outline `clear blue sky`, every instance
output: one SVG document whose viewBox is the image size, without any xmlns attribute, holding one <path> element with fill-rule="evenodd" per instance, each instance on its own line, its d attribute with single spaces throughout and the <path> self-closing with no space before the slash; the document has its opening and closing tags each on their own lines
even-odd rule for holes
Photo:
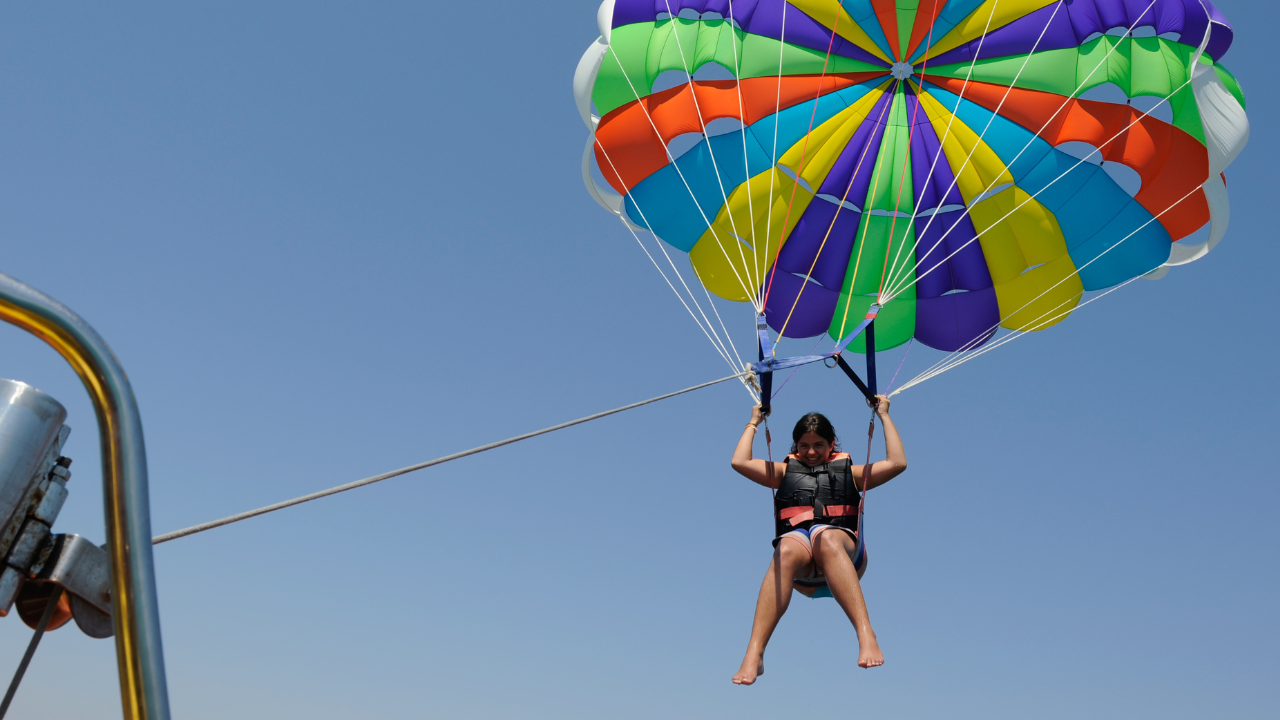
<svg viewBox="0 0 1280 720">
<path fill-rule="evenodd" d="M 1226 61 L 1247 92 L 1254 137 L 1228 175 L 1233 211 L 1230 235 L 1206 260 L 1113 294 L 1051 331 L 1022 340 L 899 396 L 893 407 L 910 455 L 910 471 L 869 498 L 867 599 L 888 663 L 874 672 L 856 669 L 856 639 L 833 602 L 796 599 L 768 652 L 768 672 L 754 688 L 732 687 L 771 538 L 768 493 L 730 472 L 728 458 L 749 411 L 746 393 L 730 384 L 156 549 L 171 703 L 178 718 L 776 718 L 801 709 L 881 718 L 1275 718 L 1280 702 L 1276 376 L 1275 132 L 1274 4 L 1222 0 L 1237 39 Z M 585 137 L 569 88 L 576 60 L 596 35 L 594 1 L 557 3 L 198 3 L 121 7 L 9 3 L 0 12 L 0 269 L 59 298 L 95 324 L 129 370 L 143 413 L 150 462 L 153 528 L 164 532 L 723 376 L 724 367 L 623 229 L 582 191 L 578 166 Z M 0 376 L 29 381 L 70 408 L 73 492 L 56 529 L 103 539 L 97 438 L 88 398 L 69 369 L 34 337 L 0 326 Z M 13 709 L 13 718 L 114 718 L 120 713 L 112 644 L 64 628 L 46 637 Z M 855 446 L 866 417 L 847 382 L 818 366 L 799 373 L 776 403 L 780 425 L 820 409 Z M 15 666 L 30 632 L 13 617 L 0 621 L 0 677 Z M 922 368 L 930 353 L 915 349 L 903 375 Z M 749 338 L 747 311 L 737 309 L 736 328 Z"/>
</svg>

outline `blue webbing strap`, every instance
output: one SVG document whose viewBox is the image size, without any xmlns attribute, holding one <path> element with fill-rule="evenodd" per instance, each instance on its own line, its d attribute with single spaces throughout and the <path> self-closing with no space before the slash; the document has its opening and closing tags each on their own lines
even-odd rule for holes
<svg viewBox="0 0 1280 720">
<path fill-rule="evenodd" d="M 764 314 L 759 314 L 756 319 L 756 323 L 761 359 L 772 358 L 774 353 L 773 344 L 769 336 L 769 329 Z"/>
<path fill-rule="evenodd" d="M 817 355 L 796 356 L 779 359 L 763 359 L 759 362 L 750 364 L 759 376 L 769 372 L 775 372 L 824 360 L 832 356 L 829 354 Z"/>
<path fill-rule="evenodd" d="M 869 308 L 867 313 L 862 322 L 857 326 L 843 339 L 836 345 L 833 354 L 840 354 L 854 338 L 856 338 L 863 330 L 868 328 L 877 315 L 881 307 L 878 305 L 872 304 Z"/>
<path fill-rule="evenodd" d="M 750 365 L 762 379 L 767 373 L 788 369 L 823 360 L 840 354 L 850 342 L 865 330 L 870 334 L 870 327 L 881 307 L 872 305 L 863 321 L 835 346 L 834 352 L 817 355 L 809 355 L 788 357 L 780 359 L 773 357 L 774 348 L 768 334 L 768 328 L 763 315 L 757 316 L 757 329 L 760 351 L 760 362 Z M 869 376 L 874 377 L 873 361 L 869 371 Z"/>
</svg>

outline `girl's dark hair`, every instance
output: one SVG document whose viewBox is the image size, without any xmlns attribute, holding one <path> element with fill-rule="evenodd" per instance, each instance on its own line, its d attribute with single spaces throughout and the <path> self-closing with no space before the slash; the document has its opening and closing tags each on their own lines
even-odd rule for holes
<svg viewBox="0 0 1280 720">
<path fill-rule="evenodd" d="M 839 442 L 832 424 L 824 415 L 815 412 L 804 415 L 797 422 L 793 430 L 793 443 L 791 451 L 794 455 L 797 450 L 796 444 L 806 433 L 813 432 L 829 442 L 832 446 L 832 452 L 839 452 Z"/>
</svg>

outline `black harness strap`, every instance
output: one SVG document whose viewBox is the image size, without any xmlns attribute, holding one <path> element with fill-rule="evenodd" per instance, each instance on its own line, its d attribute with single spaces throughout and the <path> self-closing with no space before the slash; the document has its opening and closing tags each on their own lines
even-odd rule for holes
<svg viewBox="0 0 1280 720">
<path fill-rule="evenodd" d="M 849 365 L 842 355 L 837 355 L 836 360 L 838 365 L 863 394 L 869 402 L 873 400 L 875 395 Z"/>
<path fill-rule="evenodd" d="M 768 335 L 768 327 L 764 315 L 760 314 L 757 318 L 757 329 L 759 360 L 763 363 L 766 359 L 766 354 L 772 359 L 773 351 Z M 771 410 L 772 383 L 773 375 L 772 371 L 759 372 L 758 378 L 760 385 L 761 395 L 760 399 L 762 415 L 767 416 Z"/>
<path fill-rule="evenodd" d="M 842 354 L 835 355 L 836 363 L 855 385 L 873 407 L 876 405 L 877 383 L 875 357 L 874 321 L 867 325 L 865 330 L 866 348 L 867 380 L 865 384 L 844 358 Z"/>
<path fill-rule="evenodd" d="M 865 330 L 866 352 L 866 362 L 867 384 L 871 398 L 877 394 L 877 380 L 875 360 L 875 355 L 874 320 L 866 326 Z"/>
</svg>

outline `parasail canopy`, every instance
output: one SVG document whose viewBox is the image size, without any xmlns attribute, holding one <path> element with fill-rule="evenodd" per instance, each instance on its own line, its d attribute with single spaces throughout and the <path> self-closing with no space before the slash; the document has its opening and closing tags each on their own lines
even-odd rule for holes
<svg viewBox="0 0 1280 720">
<path fill-rule="evenodd" d="M 729 0 L 605 0 L 598 13 L 601 36 L 584 55 L 574 81 L 579 109 L 592 132 L 583 160 L 583 176 L 594 198 L 635 229 L 646 229 L 688 257 L 699 283 L 722 299 L 752 303 L 779 336 L 844 338 L 877 303 L 877 350 L 916 340 L 944 352 L 976 348 L 1000 329 L 1039 330 L 1066 318 L 1086 294 L 1200 258 L 1223 236 L 1229 216 L 1224 171 L 1248 138 L 1241 87 L 1221 63 L 1233 33 L 1214 5 L 1198 0 Z"/>
</svg>

